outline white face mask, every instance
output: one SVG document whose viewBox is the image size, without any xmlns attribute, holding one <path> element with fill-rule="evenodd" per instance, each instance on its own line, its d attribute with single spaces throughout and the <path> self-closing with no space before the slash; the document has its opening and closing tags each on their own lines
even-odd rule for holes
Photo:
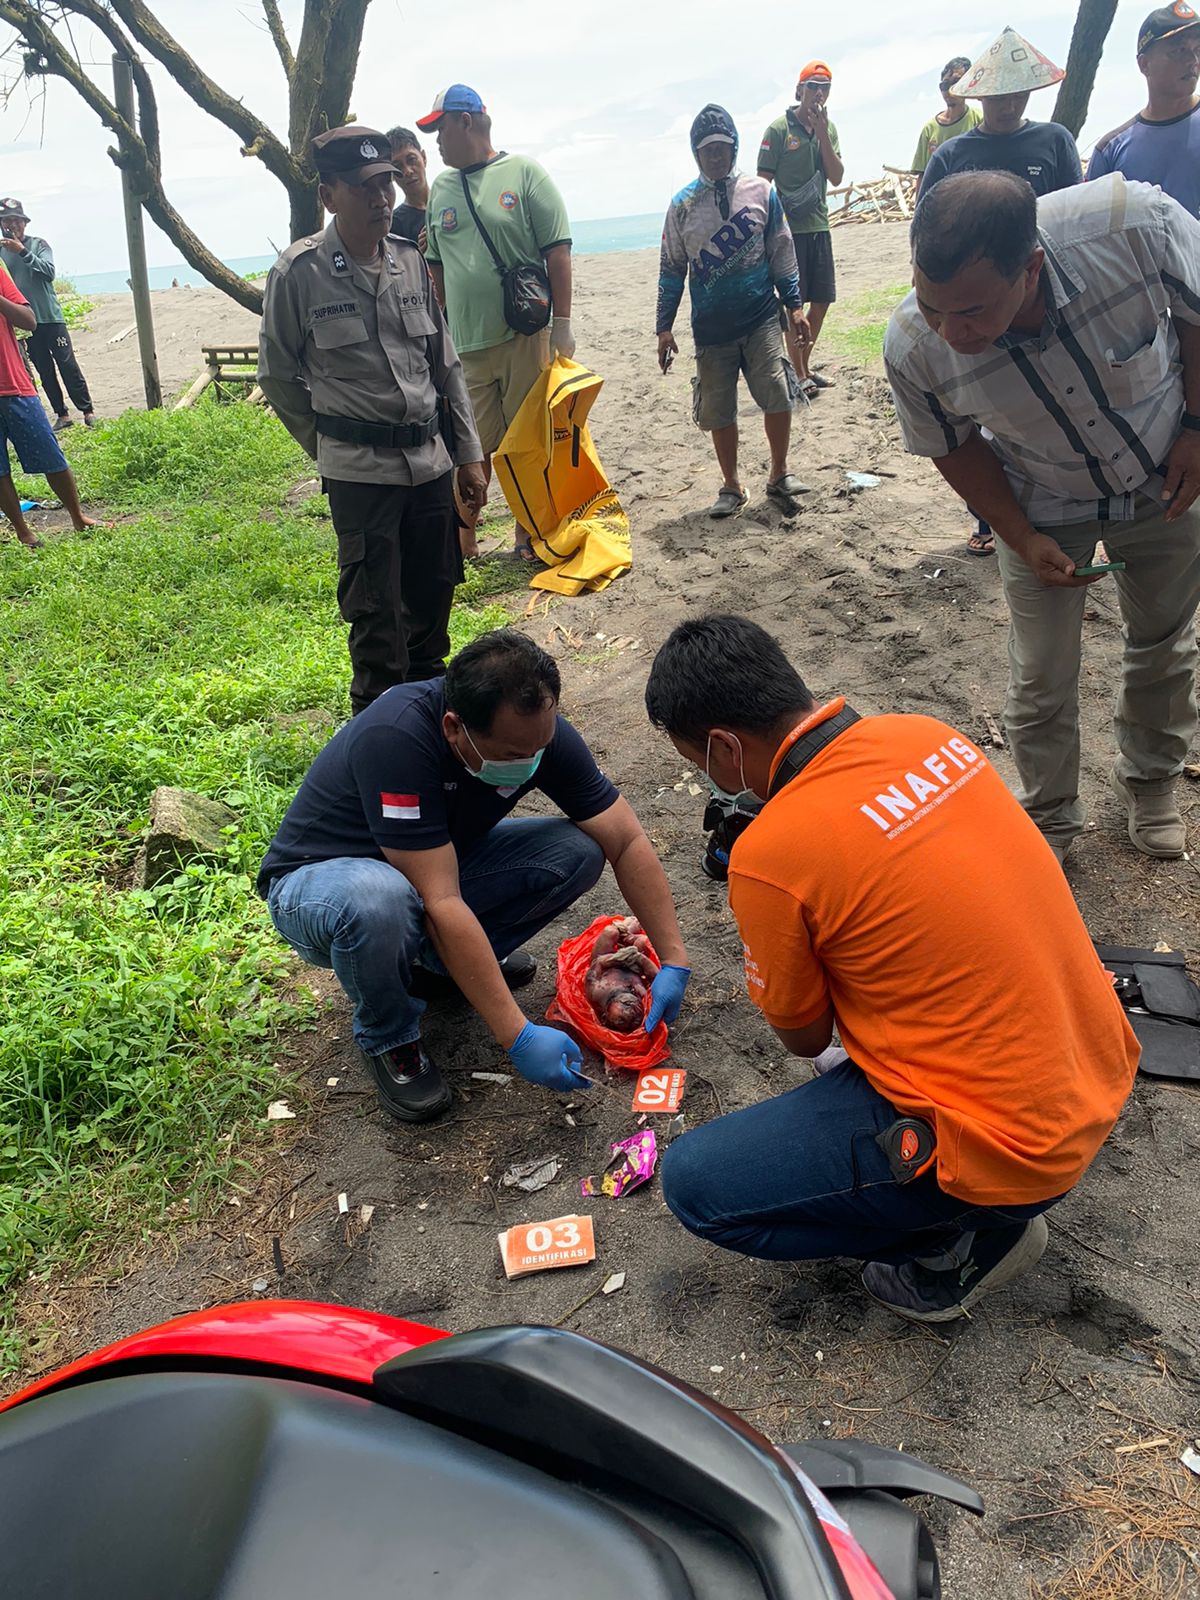
<svg viewBox="0 0 1200 1600">
<path fill-rule="evenodd" d="M 755 792 L 746 785 L 742 747 L 738 739 L 738 759 L 743 788 L 735 794 L 723 790 L 708 773 L 708 768 L 711 751 L 712 736 L 711 731 L 707 739 L 703 774 L 715 799 L 731 813 L 754 815 L 761 809 L 764 803 Z"/>
</svg>

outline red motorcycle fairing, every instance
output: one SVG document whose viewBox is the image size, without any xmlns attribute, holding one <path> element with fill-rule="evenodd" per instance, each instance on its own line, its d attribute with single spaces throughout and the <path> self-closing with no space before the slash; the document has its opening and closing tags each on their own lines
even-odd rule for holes
<svg viewBox="0 0 1200 1600">
<path fill-rule="evenodd" d="M 450 1336 L 443 1331 L 413 1322 L 363 1310 L 307 1301 L 266 1299 L 225 1305 L 195 1312 L 108 1345 L 43 1378 L 0 1404 L 0 1413 L 46 1392 L 101 1375 L 99 1369 L 122 1365 L 167 1365 L 184 1359 L 210 1361 L 217 1364 L 294 1370 L 370 1388 L 374 1372 L 383 1364 L 415 1348 Z"/>
</svg>

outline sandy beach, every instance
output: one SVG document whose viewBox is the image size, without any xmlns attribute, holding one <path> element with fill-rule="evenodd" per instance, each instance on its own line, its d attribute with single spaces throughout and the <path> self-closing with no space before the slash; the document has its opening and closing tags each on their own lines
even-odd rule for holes
<svg viewBox="0 0 1200 1600">
<path fill-rule="evenodd" d="M 599 1170 L 606 1141 L 628 1131 L 628 1095 L 568 1119 L 521 1083 L 495 1089 L 468 1076 L 498 1066 L 496 1048 L 473 1018 L 431 1017 L 430 1047 L 451 1068 L 459 1098 L 446 1128 L 388 1126 L 363 1097 L 327 1091 L 328 1074 L 362 1088 L 343 1002 L 330 991 L 328 1011 L 292 1061 L 310 1090 L 309 1112 L 267 1178 L 267 1198 L 313 1168 L 307 1199 L 343 1190 L 380 1205 L 368 1243 L 348 1254 L 326 1211 L 305 1211 L 284 1241 L 288 1294 L 357 1302 L 459 1328 L 512 1321 L 563 1322 L 672 1368 L 777 1437 L 852 1433 L 912 1450 L 974 1482 L 988 1501 L 987 1518 L 934 1511 L 948 1594 L 967 1600 L 1099 1592 L 1066 1584 L 1130 1509 L 1099 1523 L 1078 1504 L 1079 1481 L 1161 1505 L 1160 1464 L 1174 1469 L 1178 1448 L 1119 1455 L 1116 1446 L 1194 1431 L 1200 1367 L 1194 1213 L 1200 1140 L 1200 1099 L 1194 1091 L 1141 1080 L 1115 1132 L 1078 1189 L 1052 1213 L 1050 1248 L 1041 1266 L 945 1335 L 907 1327 L 865 1301 L 850 1262 L 782 1267 L 723 1254 L 683 1234 L 654 1193 L 597 1209 L 603 1270 L 628 1270 L 627 1290 L 572 1312 L 593 1281 L 571 1272 L 505 1283 L 494 1245 L 501 1209 L 485 1176 L 549 1151 L 565 1158 L 565 1173 L 537 1202 L 550 1217 L 578 1205 L 578 1175 Z M 704 515 L 719 483 L 709 441 L 690 421 L 692 354 L 682 313 L 679 358 L 666 378 L 654 364 L 655 251 L 579 259 L 575 313 L 579 358 L 606 378 L 591 424 L 600 453 L 630 512 L 634 570 L 601 595 L 531 605 L 522 624 L 562 662 L 565 708 L 634 805 L 668 867 L 697 972 L 674 1041 L 675 1065 L 687 1068 L 690 1121 L 752 1103 L 805 1080 L 745 1000 L 739 941 L 721 889 L 700 874 L 702 802 L 694 776 L 646 723 L 641 698 L 650 656 L 678 619 L 712 607 L 746 612 L 778 635 L 817 694 L 844 693 L 861 712 L 922 711 L 961 726 L 1013 781 L 1000 727 L 1006 676 L 1006 616 L 995 560 L 967 556 L 968 517 L 928 464 L 905 455 L 882 374 L 828 355 L 834 386 L 796 415 L 792 468 L 812 487 L 797 518 L 785 520 L 764 499 L 767 458 L 759 416 L 743 389 L 742 465 L 751 503 L 739 519 L 717 524 Z M 1082 683 L 1083 791 L 1092 819 L 1067 874 L 1094 939 L 1197 951 L 1200 876 L 1194 861 L 1153 862 L 1134 853 L 1104 781 L 1114 750 L 1110 716 L 1122 635 L 1114 595 L 1103 583 L 1089 591 Z M 103 1312 L 79 1299 L 65 1342 L 77 1346 L 212 1299 L 229 1299 L 271 1264 L 269 1230 L 181 1241 L 173 1259 L 136 1266 L 104 1291 Z M 256 339 L 256 320 L 212 290 L 179 289 L 154 294 L 163 389 L 179 393 L 199 371 L 201 344 Z M 103 415 L 141 401 L 136 336 L 109 342 L 133 321 L 127 296 L 100 299 L 77 348 Z M 906 229 L 863 224 L 834 231 L 842 303 L 907 279 Z M 556 939 L 546 934 L 533 948 L 542 964 L 529 1015 L 550 999 Z M 577 908 L 577 926 L 613 906 L 614 888 L 603 884 Z M 1194 846 L 1200 845 L 1200 784 L 1181 794 Z M 880 486 L 854 492 L 846 470 L 876 473 Z"/>
</svg>

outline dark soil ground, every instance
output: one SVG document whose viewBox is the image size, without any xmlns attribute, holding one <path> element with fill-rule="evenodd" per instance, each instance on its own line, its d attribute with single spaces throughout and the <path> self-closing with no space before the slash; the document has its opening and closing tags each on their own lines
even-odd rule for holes
<svg viewBox="0 0 1200 1600">
<path fill-rule="evenodd" d="M 578 1179 L 604 1166 L 608 1142 L 633 1130 L 630 1079 L 574 1106 L 521 1083 L 481 1083 L 471 1073 L 506 1069 L 501 1054 L 469 1010 L 431 1012 L 426 1043 L 452 1074 L 455 1106 L 437 1126 L 405 1129 L 379 1114 L 350 1040 L 347 1007 L 323 973 L 312 979 L 325 1001 L 318 1027 L 280 1047 L 296 1120 L 264 1127 L 247 1179 L 214 1219 L 176 1229 L 105 1268 L 26 1294 L 32 1369 L 190 1308 L 266 1292 L 358 1304 L 456 1329 L 518 1321 L 558 1323 L 631 1350 L 703 1387 L 774 1438 L 853 1434 L 913 1451 L 975 1483 L 988 1503 L 985 1519 L 933 1510 L 950 1598 L 1200 1594 L 1200 1482 L 1177 1459 L 1200 1425 L 1200 1276 L 1196 1251 L 1200 1094 L 1143 1078 L 1091 1172 L 1051 1216 L 1051 1245 L 1041 1265 L 945 1335 L 909 1327 L 866 1300 L 851 1262 L 775 1266 L 726 1255 L 687 1236 L 664 1209 L 657 1182 L 620 1200 L 579 1201 Z M 944 717 L 983 743 L 1009 779 L 1008 753 L 991 743 L 1005 684 L 1005 611 L 994 563 L 965 555 L 966 518 L 926 464 L 906 458 L 880 377 L 832 362 L 836 382 L 798 422 L 795 465 L 814 489 L 789 523 L 764 503 L 765 453 L 753 408 L 743 410 L 748 513 L 721 525 L 703 514 L 718 484 L 706 441 L 687 420 L 686 349 L 668 381 L 651 367 L 652 258 L 637 256 L 581 263 L 580 352 L 610 379 L 593 431 L 634 523 L 635 569 L 603 595 L 532 606 L 524 625 L 562 661 L 568 711 L 641 817 L 668 868 L 696 972 L 673 1042 L 675 1064 L 689 1070 L 684 1109 L 690 1125 L 802 1082 L 808 1063 L 785 1058 L 743 994 L 739 941 L 721 889 L 703 877 L 697 779 L 646 725 L 640 699 L 651 654 L 679 618 L 712 606 L 747 612 L 779 635 L 816 691 L 844 691 L 861 711 L 918 710 Z M 1102 781 L 1113 756 L 1110 710 L 1121 637 L 1113 595 L 1098 585 L 1088 612 L 1083 698 L 1086 794 L 1094 820 L 1067 873 L 1094 938 L 1198 953 L 1200 873 L 1194 860 L 1155 864 L 1134 853 Z M 499 1264 L 497 1229 L 586 1208 L 595 1217 L 596 1264 L 507 1282 Z M 904 247 L 891 230 L 846 229 L 837 242 L 845 274 L 863 288 L 897 281 Z M 620 904 L 608 877 L 569 920 L 535 944 L 542 966 L 526 1008 L 536 1018 L 550 1000 L 556 941 Z M 526 1197 L 498 1184 L 509 1165 L 543 1154 L 562 1158 L 562 1173 L 543 1193 Z M 336 1197 L 376 1207 L 367 1229 L 348 1235 Z M 877 472 L 882 486 L 851 495 L 845 469 Z M 1183 795 L 1193 840 L 1200 840 L 1200 784 Z M 583 1300 L 616 1270 L 628 1274 L 622 1292 Z M 639 297 L 609 292 L 638 273 Z"/>
</svg>

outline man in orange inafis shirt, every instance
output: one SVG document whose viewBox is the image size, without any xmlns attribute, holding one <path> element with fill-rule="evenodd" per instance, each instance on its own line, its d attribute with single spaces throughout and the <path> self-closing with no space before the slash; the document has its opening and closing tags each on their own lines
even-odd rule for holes
<svg viewBox="0 0 1200 1600">
<path fill-rule="evenodd" d="M 1115 1122 L 1132 1086 L 1139 1050 L 1051 849 L 974 742 L 944 723 L 921 715 L 859 716 L 839 698 L 819 707 L 773 637 L 744 617 L 713 615 L 679 625 L 655 658 L 645 695 L 649 717 L 726 800 L 755 815 L 731 848 L 729 898 L 742 937 L 750 996 L 789 1052 L 818 1060 L 818 1077 L 788 1093 L 704 1125 L 671 1143 L 661 1168 L 665 1199 L 683 1225 L 708 1240 L 756 1257 L 788 1261 L 850 1255 L 866 1262 L 862 1281 L 872 1297 L 902 1315 L 931 1323 L 959 1318 L 983 1295 L 1037 1262 L 1048 1240 L 1043 1213 L 1078 1182 Z M 844 1051 L 828 1050 L 836 1024 Z"/>
</svg>

